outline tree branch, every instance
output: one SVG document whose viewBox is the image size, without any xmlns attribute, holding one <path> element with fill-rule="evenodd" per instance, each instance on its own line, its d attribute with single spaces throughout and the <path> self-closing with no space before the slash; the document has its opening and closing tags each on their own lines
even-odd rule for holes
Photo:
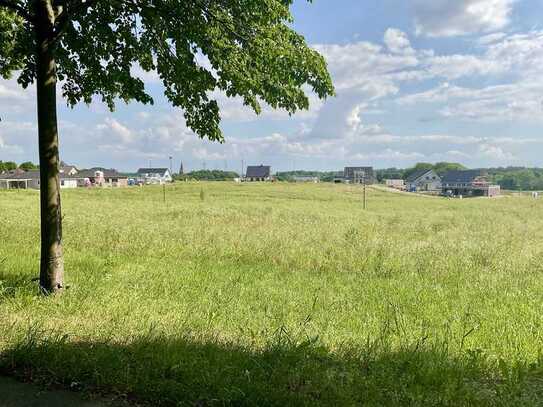
<svg viewBox="0 0 543 407">
<path fill-rule="evenodd" d="M 79 4 L 68 5 L 68 2 L 64 2 L 62 11 L 57 17 L 57 23 L 56 21 L 52 39 L 52 43 L 58 42 L 58 40 L 66 30 L 71 20 L 72 19 L 89 8 L 95 4 L 100 0 L 89 0 L 85 1 L 79 0 L 76 2 Z"/>
<path fill-rule="evenodd" d="M 34 16 L 31 15 L 24 7 L 17 3 L 13 1 L 9 0 L 0 0 L 0 7 L 4 7 L 9 9 L 13 11 L 19 16 L 25 20 L 32 23 L 35 21 Z"/>
</svg>

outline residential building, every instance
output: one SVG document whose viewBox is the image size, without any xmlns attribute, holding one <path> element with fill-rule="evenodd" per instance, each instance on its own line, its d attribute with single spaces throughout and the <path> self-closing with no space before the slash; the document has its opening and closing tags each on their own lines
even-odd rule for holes
<svg viewBox="0 0 543 407">
<path fill-rule="evenodd" d="M 78 186 L 83 187 L 126 187 L 128 184 L 128 177 L 119 173 L 116 169 L 107 169 L 98 167 L 80 171 L 71 178 L 77 179 Z"/>
<path fill-rule="evenodd" d="M 441 179 L 437 173 L 432 169 L 421 169 L 423 170 L 418 170 L 409 175 L 406 180 L 406 187 L 407 191 L 413 192 L 417 192 L 424 191 L 428 192 L 441 191 Z"/>
<path fill-rule="evenodd" d="M 499 195 L 501 191 L 499 185 L 492 185 L 486 172 L 479 170 L 456 170 L 445 173 L 442 178 L 442 194 L 449 196 L 486 196 L 491 197 Z"/>
<path fill-rule="evenodd" d="M 405 189 L 405 181 L 402 179 L 385 179 L 385 185 L 390 188 L 401 189 Z"/>
<path fill-rule="evenodd" d="M 248 166 L 245 176 L 245 181 L 272 181 L 271 170 L 271 166 L 258 165 L 260 166 Z"/>
<path fill-rule="evenodd" d="M 345 167 L 343 175 L 344 182 L 351 183 L 363 183 L 369 185 L 376 183 L 376 178 L 375 173 L 373 167 Z"/>
<path fill-rule="evenodd" d="M 32 170 L 25 172 L 18 171 L 10 174 L 4 174 L 0 175 L 0 189 L 40 189 L 40 170 Z M 77 188 L 78 184 L 76 179 L 61 173 L 60 174 L 60 189 L 71 188 Z"/>
<path fill-rule="evenodd" d="M 318 177 L 312 176 L 295 176 L 291 178 L 294 182 L 301 183 L 319 183 L 320 181 Z"/>
<path fill-rule="evenodd" d="M 78 173 L 78 169 L 74 166 L 70 165 L 64 165 L 59 168 L 59 172 L 62 174 L 64 174 L 67 176 L 74 176 Z"/>
<path fill-rule="evenodd" d="M 142 179 L 145 184 L 163 184 L 167 182 L 172 182 L 173 180 L 171 172 L 168 168 L 139 168 L 137 172 L 137 176 Z"/>
</svg>

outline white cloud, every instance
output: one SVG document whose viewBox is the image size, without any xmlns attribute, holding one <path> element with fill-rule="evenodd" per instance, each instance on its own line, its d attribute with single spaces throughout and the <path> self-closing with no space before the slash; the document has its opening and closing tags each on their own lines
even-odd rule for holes
<svg viewBox="0 0 543 407">
<path fill-rule="evenodd" d="M 421 0 L 412 0 L 412 4 L 417 33 L 433 37 L 454 36 L 476 33 L 496 31 L 505 28 L 509 23 L 513 5 L 515 0 Z"/>
<path fill-rule="evenodd" d="M 404 54 L 413 55 L 415 52 L 411 46 L 410 41 L 405 33 L 400 30 L 394 28 L 390 28 L 385 31 L 384 37 L 384 42 L 389 50 L 391 52 L 397 54 Z"/>
</svg>

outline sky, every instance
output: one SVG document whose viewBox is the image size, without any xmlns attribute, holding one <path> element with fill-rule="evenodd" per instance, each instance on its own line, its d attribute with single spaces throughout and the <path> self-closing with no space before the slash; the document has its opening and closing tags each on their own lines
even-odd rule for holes
<svg viewBox="0 0 543 407">
<path fill-rule="evenodd" d="M 186 171 L 208 168 L 240 171 L 242 163 L 271 165 L 274 171 L 299 169 L 316 170 L 339 170 L 348 165 L 372 166 L 376 168 L 407 167 L 419 162 L 453 161 L 470 167 L 507 166 L 543 166 L 543 0 L 315 0 L 311 3 L 297 0 L 293 4 L 294 28 L 304 36 L 309 44 L 326 58 L 337 95 L 323 102 L 310 94 L 311 108 L 292 116 L 265 106 L 259 117 L 237 100 L 217 94 L 223 120 L 221 125 L 226 141 L 222 144 L 200 140 L 185 124 L 182 111 L 172 107 L 162 95 L 162 88 L 155 74 L 144 74 L 146 87 L 155 100 L 154 106 L 119 103 L 115 112 L 111 112 L 98 100 L 89 106 L 79 105 L 72 109 L 59 99 L 59 125 L 62 160 L 82 168 L 96 166 L 132 171 L 145 166 L 169 166 L 169 156 L 173 157 L 174 171 L 182 161 Z M 35 95 L 34 89 L 21 90 L 14 80 L 0 80 L 0 161 L 38 161 Z"/>
</svg>

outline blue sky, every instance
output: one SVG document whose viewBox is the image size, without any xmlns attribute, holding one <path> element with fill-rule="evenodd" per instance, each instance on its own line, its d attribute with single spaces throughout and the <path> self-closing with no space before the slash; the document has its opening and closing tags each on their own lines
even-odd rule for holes
<svg viewBox="0 0 543 407">
<path fill-rule="evenodd" d="M 311 109 L 292 116 L 266 108 L 259 117 L 235 100 L 216 94 L 221 106 L 226 143 L 220 144 L 199 140 L 185 125 L 182 112 L 171 107 L 161 95 L 161 86 L 154 74 L 144 75 L 146 86 L 158 102 L 153 106 L 119 104 L 113 114 L 100 103 L 69 109 L 59 100 L 61 159 L 81 167 L 100 166 L 129 170 L 148 165 L 166 166 L 170 155 L 174 157 L 175 168 L 182 160 L 186 169 L 213 168 L 239 170 L 243 159 L 246 164 L 269 164 L 276 170 L 306 169 L 327 170 L 339 169 L 346 165 L 372 165 L 378 168 L 408 166 L 417 162 L 456 161 L 471 167 L 516 165 L 543 166 L 543 0 L 356 0 L 315 0 L 312 4 L 299 0 L 293 5 L 294 27 L 305 36 L 309 44 L 326 56 L 338 95 L 323 103 L 311 95 Z M 37 161 L 34 89 L 23 91 L 11 80 L 0 82 L 0 160 Z"/>
</svg>

